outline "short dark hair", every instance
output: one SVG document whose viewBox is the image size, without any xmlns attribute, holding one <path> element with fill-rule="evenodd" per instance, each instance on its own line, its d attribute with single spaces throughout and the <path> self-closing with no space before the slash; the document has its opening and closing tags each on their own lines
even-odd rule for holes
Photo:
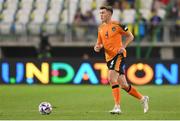
<svg viewBox="0 0 180 121">
<path fill-rule="evenodd" d="M 113 15 L 113 10 L 112 6 L 101 6 L 100 9 L 106 9 L 106 10 L 111 12 Z"/>
</svg>

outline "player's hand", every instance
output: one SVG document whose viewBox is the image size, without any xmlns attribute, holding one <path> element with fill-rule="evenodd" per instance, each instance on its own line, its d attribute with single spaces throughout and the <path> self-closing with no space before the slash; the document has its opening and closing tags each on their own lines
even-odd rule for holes
<svg viewBox="0 0 180 121">
<path fill-rule="evenodd" d="M 94 47 L 94 51 L 96 52 L 100 52 L 100 51 L 103 46 L 102 44 L 96 44 Z"/>
<path fill-rule="evenodd" d="M 124 54 L 122 53 L 126 51 L 124 47 L 121 47 L 121 48 L 118 53 L 119 54 Z"/>
</svg>

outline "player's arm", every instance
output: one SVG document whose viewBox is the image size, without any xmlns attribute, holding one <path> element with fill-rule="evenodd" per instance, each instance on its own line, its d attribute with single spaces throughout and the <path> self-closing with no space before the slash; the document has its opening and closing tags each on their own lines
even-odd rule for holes
<svg viewBox="0 0 180 121">
<path fill-rule="evenodd" d="M 120 49 L 119 53 L 123 53 L 128 45 L 132 42 L 134 38 L 133 34 L 129 31 L 128 32 L 128 27 L 124 25 L 120 25 L 120 31 L 122 35 L 126 37 L 126 39 L 124 43 L 123 44 L 123 45 Z"/>
<path fill-rule="evenodd" d="M 129 31 L 127 31 L 125 35 L 126 37 L 126 39 L 123 45 L 124 49 L 125 48 L 132 42 L 134 38 L 133 34 Z"/>
<path fill-rule="evenodd" d="M 94 51 L 96 52 L 100 52 L 101 48 L 103 48 L 102 40 L 99 32 L 98 33 L 98 38 L 96 43 L 94 47 Z"/>
</svg>

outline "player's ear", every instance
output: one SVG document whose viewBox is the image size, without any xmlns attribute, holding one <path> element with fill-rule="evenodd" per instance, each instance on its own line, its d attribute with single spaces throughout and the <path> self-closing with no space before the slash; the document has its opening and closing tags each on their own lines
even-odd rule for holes
<svg viewBox="0 0 180 121">
<path fill-rule="evenodd" d="M 109 16 L 112 16 L 112 14 L 109 10 L 108 13 L 109 11 Z"/>
</svg>

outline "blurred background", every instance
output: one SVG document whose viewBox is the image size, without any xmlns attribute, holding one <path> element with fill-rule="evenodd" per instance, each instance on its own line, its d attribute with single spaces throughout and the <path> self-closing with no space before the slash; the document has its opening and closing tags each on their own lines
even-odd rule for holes
<svg viewBox="0 0 180 121">
<path fill-rule="evenodd" d="M 133 120 L 131 119 L 142 120 L 175 120 L 180 119 L 180 94 L 179 96 L 180 88 L 180 31 L 180 0 L 0 0 L 0 119 L 32 120 L 36 119 L 46 119 L 52 120 L 56 119 L 69 120 L 117 120 L 124 119 Z M 114 9 L 113 19 L 127 25 L 129 29 L 134 35 L 135 39 L 127 48 L 126 71 L 126 76 L 129 82 L 138 87 L 139 92 L 150 97 L 150 111 L 144 116 L 138 101 L 133 99 L 122 90 L 122 105 L 123 115 L 117 116 L 107 115 L 108 111 L 112 106 L 111 88 L 108 84 L 108 73 L 103 50 L 99 53 L 95 53 L 93 47 L 97 39 L 97 28 L 100 23 L 99 12 L 100 5 L 111 5 Z M 37 107 L 43 101 L 52 103 L 53 109 L 53 114 L 46 116 L 40 116 Z"/>
<path fill-rule="evenodd" d="M 134 34 L 135 38 L 132 44 L 127 48 L 128 52 L 128 60 L 147 60 L 153 63 L 156 61 L 177 61 L 180 57 L 180 0 L 0 0 L 0 57 L 2 60 L 7 59 L 18 59 L 23 62 L 26 59 L 33 59 L 34 61 L 38 61 L 38 59 L 51 59 L 64 58 L 69 61 L 73 58 L 79 59 L 79 61 L 92 59 L 97 60 L 103 60 L 104 56 L 103 50 L 98 54 L 93 51 L 93 47 L 97 39 L 97 28 L 100 23 L 99 12 L 99 7 L 103 5 L 111 5 L 114 9 L 113 20 L 116 20 L 128 26 L 130 31 Z M 167 63 L 171 65 L 173 62 Z"/>
<path fill-rule="evenodd" d="M 31 57 L 35 58 L 64 57 L 77 57 L 88 56 L 92 57 L 97 56 L 103 56 L 103 54 L 97 55 L 92 52 L 92 48 L 97 39 L 97 27 L 100 23 L 99 13 L 98 11 L 100 6 L 105 4 L 112 5 L 114 9 L 113 20 L 121 21 L 124 24 L 128 25 L 129 29 L 135 35 L 135 40 L 128 49 L 128 55 L 133 58 L 146 58 L 171 59 L 178 58 L 180 57 L 179 50 L 180 43 L 179 39 L 180 33 L 180 0 L 0 0 L 0 58 L 15 57 Z"/>
</svg>

